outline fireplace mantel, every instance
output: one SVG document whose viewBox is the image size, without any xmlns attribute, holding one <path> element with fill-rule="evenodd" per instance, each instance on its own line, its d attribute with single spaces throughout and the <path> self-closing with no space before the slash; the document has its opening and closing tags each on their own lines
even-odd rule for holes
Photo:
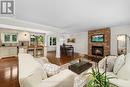
<svg viewBox="0 0 130 87">
<path fill-rule="evenodd" d="M 110 28 L 102 28 L 104 29 L 92 30 L 88 31 L 88 56 L 96 56 L 103 57 L 109 55 L 110 55 L 110 37 L 111 33 Z M 100 35 L 98 34 L 103 34 L 104 36 L 104 42 L 93 42 L 91 41 L 91 37 L 94 35 Z M 103 48 L 103 54 L 102 55 L 98 55 L 94 54 L 93 50 L 94 48 L 92 47 L 100 47 L 98 48 L 103 47 L 102 50 Z"/>
</svg>

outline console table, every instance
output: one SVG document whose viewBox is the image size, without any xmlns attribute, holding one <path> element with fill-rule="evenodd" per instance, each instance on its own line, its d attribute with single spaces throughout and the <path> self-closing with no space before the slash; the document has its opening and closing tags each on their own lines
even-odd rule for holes
<svg viewBox="0 0 130 87">
<path fill-rule="evenodd" d="M 40 56 L 38 55 L 44 56 L 44 47 L 42 46 L 29 46 L 27 49 L 27 53 L 32 52 L 33 52 L 33 56 L 35 57 Z M 40 55 L 39 53 L 40 51 Z"/>
</svg>

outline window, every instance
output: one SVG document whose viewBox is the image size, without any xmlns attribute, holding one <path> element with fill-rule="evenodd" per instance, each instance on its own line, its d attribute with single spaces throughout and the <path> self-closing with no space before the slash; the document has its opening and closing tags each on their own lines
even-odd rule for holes
<svg viewBox="0 0 130 87">
<path fill-rule="evenodd" d="M 50 37 L 50 47 L 52 44 L 52 37 Z"/>
<path fill-rule="evenodd" d="M 50 46 L 55 46 L 56 44 L 56 37 L 50 37 Z"/>
<path fill-rule="evenodd" d="M 10 42 L 10 34 L 5 34 L 4 37 L 4 42 Z"/>
<path fill-rule="evenodd" d="M 3 36 L 3 43 L 17 43 L 18 42 L 17 37 L 17 33 L 4 33 L 2 34 Z"/>
<path fill-rule="evenodd" d="M 30 37 L 31 41 L 31 44 L 34 45 L 44 45 L 44 35 L 31 35 L 31 39 Z"/>
<path fill-rule="evenodd" d="M 12 34 L 12 42 L 17 42 L 17 34 Z"/>
<path fill-rule="evenodd" d="M 56 45 L 56 37 L 53 37 L 53 45 Z"/>
</svg>

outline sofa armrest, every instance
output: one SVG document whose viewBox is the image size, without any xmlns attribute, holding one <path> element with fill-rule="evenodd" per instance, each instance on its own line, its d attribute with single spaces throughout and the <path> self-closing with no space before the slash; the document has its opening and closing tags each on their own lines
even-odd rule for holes
<svg viewBox="0 0 130 87">
<path fill-rule="evenodd" d="M 126 80 L 114 78 L 115 79 L 110 79 L 110 83 L 111 83 L 118 86 L 119 87 L 130 87 L 130 81 L 128 80 Z"/>
<path fill-rule="evenodd" d="M 60 72 L 60 73 L 53 76 L 47 79 L 43 80 L 41 84 L 39 85 L 43 85 L 38 87 L 42 87 L 44 85 L 45 86 L 46 85 L 48 87 L 73 87 L 74 83 L 74 77 L 77 75 L 71 71 L 67 69 L 64 70 Z"/>
<path fill-rule="evenodd" d="M 23 83 L 22 87 L 73 87 L 74 83 L 74 77 L 77 75 L 71 71 L 67 69 L 65 70 L 64 70 L 57 74 L 53 76 L 52 76 L 49 78 L 43 80 L 41 79 L 40 81 L 35 78 L 32 77 L 34 76 L 31 76 L 25 79 Z"/>
</svg>

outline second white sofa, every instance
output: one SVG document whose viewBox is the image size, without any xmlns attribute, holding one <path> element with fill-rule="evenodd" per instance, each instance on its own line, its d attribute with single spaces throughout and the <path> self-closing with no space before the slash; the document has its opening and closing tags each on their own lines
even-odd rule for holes
<svg viewBox="0 0 130 87">
<path fill-rule="evenodd" d="M 62 71 L 55 75 L 48 78 L 46 73 L 39 62 L 35 60 L 34 59 L 30 54 L 29 54 L 21 53 L 23 54 L 19 54 L 18 56 L 19 60 L 18 58 L 19 62 L 19 79 L 20 87 L 73 87 L 74 83 L 74 81 L 75 73 L 74 73 L 71 71 L 67 69 Z"/>
<path fill-rule="evenodd" d="M 118 57 L 117 58 L 114 62 L 114 63 L 113 70 L 111 72 L 107 72 L 107 75 L 110 77 L 116 77 L 112 79 L 110 79 L 110 83 L 112 83 L 118 86 L 119 87 L 130 87 L 130 53 L 128 53 L 128 54 L 124 56 L 122 55 Z M 119 72 L 115 73 L 116 70 L 114 69 L 118 69 L 118 71 Z M 109 62 L 113 62 L 112 60 Z M 102 61 L 103 60 L 99 61 L 102 62 Z M 102 73 L 101 69 L 100 70 Z M 123 62 L 124 60 L 124 64 Z M 122 57 L 124 58 L 121 58 Z M 116 61 L 117 60 L 119 61 Z M 118 64 L 115 64 L 116 63 Z M 111 67 L 111 64 L 110 65 Z M 115 67 L 116 66 L 118 67 Z"/>
</svg>

